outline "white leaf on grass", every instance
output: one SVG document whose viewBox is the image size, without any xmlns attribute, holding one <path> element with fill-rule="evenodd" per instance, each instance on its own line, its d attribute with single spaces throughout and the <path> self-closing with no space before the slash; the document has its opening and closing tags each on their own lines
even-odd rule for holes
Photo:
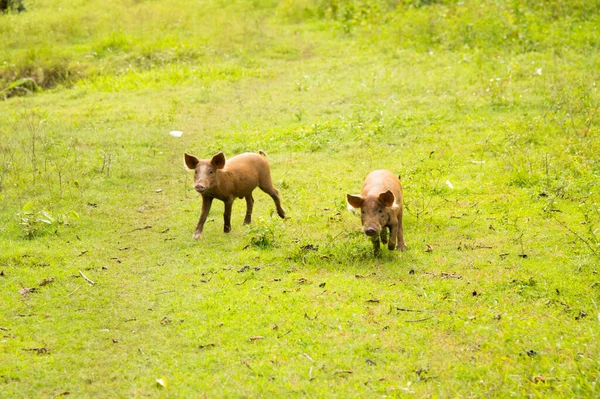
<svg viewBox="0 0 600 399">
<path fill-rule="evenodd" d="M 445 180 L 447 181 L 445 182 L 447 186 L 451 189 L 452 189 L 454 188 L 452 184 L 449 180 Z"/>
<path fill-rule="evenodd" d="M 166 378 L 164 377 L 160 377 L 162 378 L 156 379 L 156 383 L 160 386 L 166 388 L 167 388 L 168 384 Z"/>
<path fill-rule="evenodd" d="M 169 134 L 174 137 L 182 137 L 183 133 L 182 131 L 171 131 Z"/>
</svg>

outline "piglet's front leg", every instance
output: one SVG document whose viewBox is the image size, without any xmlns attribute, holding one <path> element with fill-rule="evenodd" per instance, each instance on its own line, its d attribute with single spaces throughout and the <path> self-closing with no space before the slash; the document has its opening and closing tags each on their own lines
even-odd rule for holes
<svg viewBox="0 0 600 399">
<path fill-rule="evenodd" d="M 211 207 L 213 199 L 213 197 L 203 196 L 202 199 L 202 208 L 201 215 L 194 234 L 193 239 L 197 239 L 201 236 L 203 229 L 205 223 Z"/>
<path fill-rule="evenodd" d="M 231 217 L 232 207 L 234 199 L 233 197 L 224 200 L 224 232 L 228 234 L 231 230 Z"/>
<path fill-rule="evenodd" d="M 396 247 L 396 243 L 398 231 L 398 225 L 393 223 L 390 227 L 391 232 L 390 233 L 390 238 L 387 244 L 389 250 L 394 250 Z"/>
</svg>

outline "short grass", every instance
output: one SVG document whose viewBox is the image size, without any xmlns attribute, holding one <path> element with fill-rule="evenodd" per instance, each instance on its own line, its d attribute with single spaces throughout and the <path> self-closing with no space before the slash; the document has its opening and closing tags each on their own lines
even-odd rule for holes
<svg viewBox="0 0 600 399">
<path fill-rule="evenodd" d="M 598 135 L 600 58 L 597 1 L 502 2 L 486 1 L 178 1 L 72 2 L 26 1 L 27 13 L 1 15 L 0 119 L 0 397 L 353 397 L 597 397 L 600 393 L 600 276 L 600 141 Z M 227 156 L 260 149 L 266 151 L 289 218 L 278 219 L 271 198 L 257 191 L 253 225 L 243 227 L 244 201 L 235 201 L 231 234 L 222 233 L 222 203 L 215 202 L 201 241 L 191 240 L 201 205 L 182 162 L 185 151 L 207 158 L 221 149 Z M 358 192 L 364 175 L 379 167 L 400 173 L 404 187 L 406 253 L 384 251 L 375 259 L 358 217 L 346 210 L 345 194 Z M 171 130 L 183 130 L 181 138 L 169 136 Z"/>
</svg>

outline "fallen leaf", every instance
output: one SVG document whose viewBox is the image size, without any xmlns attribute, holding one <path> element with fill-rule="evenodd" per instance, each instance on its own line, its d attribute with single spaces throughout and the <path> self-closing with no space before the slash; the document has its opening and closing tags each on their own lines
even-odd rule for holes
<svg viewBox="0 0 600 399">
<path fill-rule="evenodd" d="M 48 279 L 46 279 L 42 280 L 39 284 L 39 286 L 44 286 L 50 284 L 54 282 L 54 279 L 52 278 Z"/>
<path fill-rule="evenodd" d="M 580 311 L 578 316 L 575 317 L 576 320 L 579 320 L 584 318 L 588 316 L 588 315 L 585 311 L 581 310 L 583 311 Z"/>
<path fill-rule="evenodd" d="M 264 337 L 262 336 L 254 336 L 249 338 L 249 342 L 253 342 L 255 341 L 264 339 Z"/>
<path fill-rule="evenodd" d="M 526 351 L 526 353 L 529 357 L 533 357 L 537 355 L 538 353 L 534 350 L 530 350 Z"/>
<path fill-rule="evenodd" d="M 376 298 L 373 298 L 366 301 L 368 303 L 379 303 L 380 301 L 380 300 Z"/>
<path fill-rule="evenodd" d="M 425 252 L 433 252 L 434 248 L 429 244 L 427 244 L 426 247 Z"/>
<path fill-rule="evenodd" d="M 532 381 L 536 383 L 541 382 L 545 383 L 547 380 L 544 376 L 538 375 L 533 377 L 532 376 Z"/>
<path fill-rule="evenodd" d="M 17 292 L 20 294 L 24 297 L 27 297 L 30 293 L 34 293 L 38 290 L 35 288 L 27 288 L 23 287 Z"/>
</svg>

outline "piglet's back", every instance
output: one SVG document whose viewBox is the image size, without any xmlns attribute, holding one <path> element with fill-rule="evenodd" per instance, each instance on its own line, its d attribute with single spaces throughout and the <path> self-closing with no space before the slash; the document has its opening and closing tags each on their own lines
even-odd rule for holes
<svg viewBox="0 0 600 399">
<path fill-rule="evenodd" d="M 388 190 L 392 191 L 398 203 L 402 195 L 402 190 L 400 182 L 397 176 L 388 170 L 382 169 L 380 170 L 376 170 L 370 173 L 366 178 L 363 185 L 361 193 L 363 197 L 376 196 Z"/>
</svg>

